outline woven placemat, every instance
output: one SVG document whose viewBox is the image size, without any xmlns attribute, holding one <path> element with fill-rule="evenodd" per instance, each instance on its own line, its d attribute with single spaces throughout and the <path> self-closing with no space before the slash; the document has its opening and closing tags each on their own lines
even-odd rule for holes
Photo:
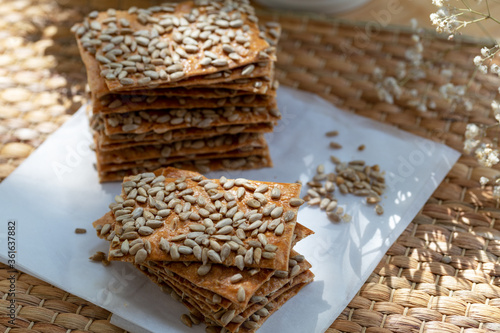
<svg viewBox="0 0 500 333">
<path fill-rule="evenodd" d="M 500 332 L 500 223 L 495 223 L 500 214 L 490 186 L 481 187 L 479 179 L 482 175 L 492 179 L 500 174 L 500 168 L 483 168 L 471 157 L 463 155 L 417 216 L 389 250 L 349 305 L 333 323 L 327 332 Z M 426 78 L 414 83 L 407 83 L 423 98 L 432 99 L 435 109 L 421 112 L 404 98 L 390 104 L 380 101 L 372 74 L 375 66 L 394 74 L 398 63 L 405 60 L 405 52 L 414 43 L 408 30 L 401 28 L 375 26 L 367 30 L 367 24 L 345 22 L 321 17 L 260 11 L 261 18 L 280 21 L 283 27 L 283 36 L 279 46 L 278 78 L 282 84 L 313 92 L 342 108 L 439 142 L 461 151 L 466 123 L 493 124 L 489 103 L 496 97 L 500 79 L 479 73 L 469 82 L 475 69 L 471 61 L 483 44 L 460 37 L 451 42 L 428 32 L 423 38 L 425 60 L 430 62 Z M 85 102 L 85 74 L 69 27 L 93 8 L 128 7 L 132 1 L 119 0 L 4 1 L 0 5 L 0 177 L 4 178 L 22 162 L 26 156 Z M 16 273 L 16 325 L 10 325 L 8 315 L 10 275 L 6 266 L 0 265 L 0 330 L 7 332 L 123 332 L 109 323 L 109 312 L 22 272 Z M 451 103 L 440 96 L 439 87 L 448 82 L 459 85 L 470 84 L 466 96 L 472 103 L 474 109 L 468 112 L 462 103 Z M 453 69 L 452 78 L 439 74 L 444 67 Z"/>
</svg>

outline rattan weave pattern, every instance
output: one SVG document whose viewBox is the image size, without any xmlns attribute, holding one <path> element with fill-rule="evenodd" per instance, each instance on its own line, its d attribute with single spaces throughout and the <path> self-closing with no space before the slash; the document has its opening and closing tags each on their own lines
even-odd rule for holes
<svg viewBox="0 0 500 333">
<path fill-rule="evenodd" d="M 327 332 L 499 332 L 500 328 L 500 230 L 498 203 L 492 199 L 490 185 L 482 188 L 479 183 L 480 176 L 492 178 L 500 175 L 500 168 L 483 168 L 471 157 L 463 155 L 417 216 L 387 253 L 358 293 Z M 493 124 L 489 104 L 496 95 L 500 79 L 486 75 L 477 75 L 469 83 L 474 71 L 472 60 L 482 44 L 461 38 L 450 41 L 427 32 L 424 38 L 425 58 L 430 64 L 426 78 L 407 85 L 435 102 L 435 109 L 423 113 L 408 105 L 409 97 L 404 95 L 392 105 L 379 101 L 372 75 L 374 68 L 378 66 L 391 75 L 412 43 L 410 32 L 402 28 L 392 27 L 379 28 L 367 39 L 365 24 L 344 22 L 327 18 L 260 11 L 261 18 L 279 20 L 283 27 L 283 36 L 279 46 L 278 76 L 282 84 L 313 92 L 340 107 L 440 142 L 461 151 L 465 126 L 470 122 Z M 23 88 L 31 94 L 30 101 L 42 111 L 43 121 L 59 125 L 63 119 L 55 107 L 62 104 L 72 113 L 84 99 L 83 92 L 84 77 L 79 70 L 80 63 L 68 30 L 71 23 L 81 19 L 80 13 L 95 8 L 129 6 L 128 1 L 59 1 L 63 6 L 39 0 L 36 6 L 45 6 L 43 20 L 18 23 L 17 29 L 25 24 L 21 40 L 8 37 L 25 47 L 39 45 L 43 72 L 33 65 L 33 60 L 20 58 L 6 62 L 7 55 L 13 54 L 12 44 L 0 41 L 0 69 L 6 78 L 0 82 L 3 88 Z M 7 332 L 122 332 L 109 323 L 110 313 L 25 273 L 18 273 L 16 287 L 17 317 L 15 326 L 8 324 L 8 268 L 0 265 L 0 330 Z M 14 135 L 19 128 L 36 128 L 41 122 L 27 117 L 26 105 L 7 98 L 0 101 L 11 112 L 3 111 L 0 115 L 0 169 L 4 178 L 25 156 L 3 156 L 7 143 L 19 143 L 36 147 L 46 136 L 24 141 Z M 444 67 L 453 69 L 451 81 L 456 84 L 471 84 L 466 95 L 474 104 L 473 112 L 466 111 L 462 103 L 450 103 L 439 95 L 439 87 L 450 81 L 439 72 Z M 18 79 L 41 74 L 46 79 L 63 78 L 55 88 L 50 85 L 34 86 Z M 36 11 L 28 0 L 27 5 L 13 10 L 19 15 Z M 9 15 L 0 16 L 0 27 L 7 28 Z M 16 1 L 7 1 L 1 6 L 6 6 Z M 492 141 L 499 131 L 492 133 Z M 45 102 L 36 105 L 39 98 Z M 43 41 L 51 46 L 43 47 Z"/>
</svg>

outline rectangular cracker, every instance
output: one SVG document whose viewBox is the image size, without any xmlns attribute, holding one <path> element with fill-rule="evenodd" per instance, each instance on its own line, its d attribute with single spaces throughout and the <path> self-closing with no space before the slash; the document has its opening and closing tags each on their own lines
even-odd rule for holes
<svg viewBox="0 0 500 333">
<path fill-rule="evenodd" d="M 187 155 L 198 155 L 205 154 L 222 153 L 250 147 L 253 148 L 262 148 L 266 146 L 265 140 L 263 134 L 238 134 L 236 135 L 225 135 L 204 139 L 176 141 L 170 144 L 160 145 L 144 145 L 117 150 L 107 151 L 102 151 L 96 146 L 97 161 L 99 165 L 108 164 L 115 164 L 163 158 L 185 157 Z"/>
<path fill-rule="evenodd" d="M 98 148 L 102 151 L 108 151 L 144 145 L 171 144 L 178 141 L 182 141 L 188 139 L 194 140 L 203 139 L 209 139 L 222 135 L 215 129 L 195 131 L 194 132 L 183 130 L 168 132 L 164 134 L 125 135 L 120 135 L 107 137 L 103 137 L 102 134 L 94 134 L 94 140 Z M 273 128 L 273 124 L 263 124 L 259 125 L 243 126 L 242 130 L 238 128 L 238 132 L 233 134 L 231 130 L 227 131 L 229 135 L 262 134 L 271 132 Z"/>
<path fill-rule="evenodd" d="M 146 258 L 120 253 L 117 244 L 110 246 L 110 259 L 115 260 L 140 263 L 145 260 L 152 261 L 202 261 L 206 263 L 206 255 L 185 254 L 179 255 L 175 249 L 182 245 L 186 237 L 193 240 L 206 239 L 216 242 L 221 246 L 228 247 L 232 244 L 241 245 L 241 254 L 246 253 L 244 263 L 237 261 L 243 258 L 233 250 L 229 249 L 226 259 L 220 262 L 217 253 L 202 244 L 211 262 L 234 266 L 254 267 L 287 270 L 289 256 L 298 207 L 290 205 L 289 200 L 299 196 L 301 184 L 289 184 L 240 180 L 229 189 L 232 180 L 223 188 L 219 180 L 207 180 L 200 176 L 183 180 L 182 178 L 167 178 L 171 169 L 157 170 L 154 176 L 146 174 L 125 178 L 122 196 L 135 210 L 134 215 L 130 215 L 120 202 L 112 206 L 113 215 L 107 215 L 103 218 L 116 220 L 114 231 L 120 242 L 139 238 L 150 243 L 152 249 Z M 144 227 L 141 235 L 136 231 L 134 216 L 139 212 L 150 211 L 160 210 L 163 214 L 170 213 L 165 217 L 160 219 L 161 223 L 153 229 Z M 143 195 L 137 198 L 139 191 L 134 186 L 142 186 L 151 183 L 152 181 L 165 188 L 168 203 L 152 197 L 142 204 Z M 230 208 L 235 207 L 226 218 L 210 202 L 221 199 L 225 198 L 221 203 L 235 202 Z M 265 239 L 270 249 L 256 251 L 261 253 L 259 260 L 255 259 L 250 241 L 263 243 Z M 203 229 L 203 218 L 210 218 L 214 226 L 213 233 L 192 230 Z M 277 210 L 273 217 L 264 215 L 263 208 L 267 206 L 266 212 L 273 204 Z M 245 240 L 238 238 L 235 233 L 237 229 L 244 229 Z M 182 210 L 188 202 L 191 206 L 188 211 L 177 213 L 177 204 Z M 232 212 L 239 212 L 243 216 L 234 222 Z M 225 218 L 229 224 L 224 228 L 216 224 Z M 252 190 L 259 187 L 268 189 L 264 192 L 256 194 Z M 152 220 L 156 216 L 147 213 L 147 221 Z M 273 188 L 276 193 L 280 192 L 280 196 L 272 198 Z M 282 217 L 277 217 L 279 209 Z M 259 230 L 263 224 L 267 227 Z M 136 199 L 125 199 L 130 196 Z M 137 226 L 142 225 L 139 220 Z M 164 250 L 170 248 L 170 252 Z M 183 195 L 179 198 L 173 197 Z"/>
<path fill-rule="evenodd" d="M 216 158 L 208 160 L 194 161 L 190 161 L 174 163 L 172 166 L 178 168 L 205 173 L 212 171 L 223 170 L 244 170 L 268 167 L 272 167 L 272 162 L 268 152 L 261 155 L 252 155 L 235 159 L 227 158 Z M 100 182 L 122 181 L 124 177 L 133 174 L 147 172 L 151 172 L 155 170 L 159 167 L 165 167 L 170 166 L 165 163 L 161 164 L 142 165 L 144 166 L 131 169 L 107 172 L 103 171 L 99 171 L 99 176 Z"/>
<path fill-rule="evenodd" d="M 153 12 L 151 9 L 127 12 L 116 11 L 111 14 L 102 12 L 95 17 L 89 17 L 81 24 L 75 27 L 78 42 L 86 67 L 91 68 L 89 60 L 98 61 L 99 72 L 114 63 L 119 63 L 131 56 L 137 56 L 142 44 L 151 50 L 149 60 L 139 56 L 138 61 L 142 66 L 158 72 L 165 70 L 173 63 L 179 67 L 176 73 L 183 73 L 178 75 L 166 75 L 156 78 L 149 82 L 138 81 L 145 76 L 126 75 L 131 84 L 124 85 L 124 81 L 110 78 L 105 80 L 109 91 L 120 91 L 137 88 L 143 86 L 175 85 L 194 76 L 204 76 L 224 70 L 229 70 L 271 58 L 260 54 L 271 48 L 265 37 L 266 32 L 261 32 L 255 23 L 256 19 L 250 6 L 242 4 L 238 10 L 224 11 L 218 12 L 205 6 L 197 6 L 192 2 L 185 2 L 172 8 L 156 7 Z M 211 51 L 219 60 L 228 63 L 224 66 L 215 66 L 211 63 L 203 67 L 201 60 L 208 56 L 203 49 L 204 36 L 188 39 L 181 34 L 187 29 L 198 30 L 201 23 L 214 28 L 219 35 L 209 33 L 212 44 L 206 51 Z M 128 37 L 126 41 L 117 40 L 115 45 L 102 36 L 114 35 L 113 33 Z M 242 45 L 228 37 L 220 38 L 228 33 L 242 36 L 247 41 Z M 230 58 L 225 50 L 226 46 L 234 50 L 233 53 L 238 54 L 238 60 Z M 155 49 L 162 50 L 160 57 L 163 61 L 156 62 Z M 238 28 L 229 27 L 230 22 L 238 23 Z M 112 51 L 120 48 L 125 55 Z M 188 14 L 192 21 L 188 21 L 182 16 Z M 185 53 L 194 47 L 197 51 Z M 108 48 L 115 56 L 109 56 Z M 107 23 L 115 19 L 117 23 Z M 129 47 L 123 48 L 120 42 Z M 128 25 L 121 25 L 124 20 Z M 275 29 L 275 33 L 279 33 L 279 29 Z M 136 44 L 140 44 L 135 51 Z M 151 22 L 157 19 L 158 23 Z M 177 51 L 183 48 L 183 52 Z"/>
<path fill-rule="evenodd" d="M 234 108 L 194 109 L 148 110 L 136 112 L 130 112 L 123 114 L 113 114 L 100 116 L 104 125 L 104 132 L 106 135 L 135 133 L 140 134 L 151 132 L 164 132 L 182 129 L 196 128 L 207 129 L 211 127 L 232 126 L 262 123 L 275 123 L 282 117 L 274 103 L 268 107 Z"/>
<path fill-rule="evenodd" d="M 237 162 L 231 163 L 234 161 L 251 156 L 268 156 L 269 154 L 267 143 L 263 142 L 261 147 L 243 147 L 240 149 L 218 152 L 211 152 L 203 154 L 196 154 L 172 156 L 167 158 L 163 157 L 144 160 L 134 160 L 129 162 L 117 163 L 101 163 L 99 156 L 97 154 L 97 168 L 99 172 L 106 172 L 124 170 L 143 167 L 156 169 L 170 165 L 181 163 L 191 162 L 197 165 L 200 164 L 209 164 L 211 160 L 221 160 L 224 166 L 226 163 L 228 168 L 231 168 L 231 164 L 236 164 L 232 169 L 236 168 L 242 162 L 236 163 Z M 223 162 L 227 160 L 229 162 Z"/>
<path fill-rule="evenodd" d="M 100 131 L 97 124 L 98 131 L 95 131 L 94 138 L 96 142 L 101 150 L 111 150 L 140 145 L 149 144 L 161 144 L 190 139 L 208 138 L 224 134 L 260 133 L 268 133 L 273 131 L 274 123 L 255 123 L 257 124 L 220 126 L 205 128 L 192 128 L 161 132 L 149 132 L 141 134 L 123 134 L 105 135 L 101 127 Z"/>
<path fill-rule="evenodd" d="M 95 97 L 91 96 L 94 114 L 105 114 L 122 113 L 135 111 L 152 110 L 178 109 L 183 108 L 187 109 L 204 108 L 239 107 L 269 107 L 275 103 L 275 96 L 248 94 L 243 94 L 231 97 L 224 97 L 208 98 L 204 97 L 164 96 L 135 96 L 131 97 L 128 95 L 118 96 L 108 104 L 103 105 L 102 101 L 98 101 Z"/>
</svg>

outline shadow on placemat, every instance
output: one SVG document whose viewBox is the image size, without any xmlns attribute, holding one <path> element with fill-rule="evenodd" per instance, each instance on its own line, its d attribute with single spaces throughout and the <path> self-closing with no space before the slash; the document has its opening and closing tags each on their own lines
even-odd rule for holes
<svg viewBox="0 0 500 333">
<path fill-rule="evenodd" d="M 328 332 L 403 332 L 416 331 L 439 332 L 485 332 L 500 331 L 500 224 L 495 222 L 500 215 L 497 201 L 492 198 L 491 186 L 481 187 L 479 181 L 481 175 L 493 179 L 500 175 L 499 168 L 481 168 L 473 157 L 462 156 L 419 214 L 390 249 L 357 295 L 332 325 Z M 441 142 L 461 151 L 466 123 L 493 124 L 489 103 L 496 97 L 500 79 L 479 73 L 471 82 L 474 70 L 472 60 L 483 44 L 462 39 L 448 41 L 429 32 L 424 35 L 425 59 L 433 65 L 427 69 L 425 78 L 407 85 L 421 97 L 434 100 L 435 108 L 424 112 L 404 98 L 389 104 L 380 100 L 373 74 L 375 66 L 383 69 L 387 75 L 394 75 L 399 63 L 405 60 L 405 52 L 413 42 L 409 31 L 397 27 L 381 29 L 367 37 L 363 25 L 322 18 L 265 12 L 261 10 L 258 15 L 264 20 L 279 20 L 283 27 L 283 36 L 279 46 L 277 75 L 282 84 L 313 92 L 342 108 L 398 127 L 404 130 Z M 70 28 L 92 9 L 125 8 L 138 3 L 144 7 L 165 1 L 102 0 L 83 0 L 35 1 L 13 0 L 0 3 L 0 179 L 4 178 L 85 102 L 85 73 Z M 109 312 L 23 273 L 18 273 L 16 286 L 17 316 L 14 327 L 9 322 L 8 268 L 2 265 L 0 269 L 0 329 L 11 332 L 66 332 L 71 331 L 122 332 L 109 323 Z M 466 96 L 474 105 L 470 112 L 460 103 L 451 104 L 439 95 L 439 87 L 449 82 L 458 85 L 470 84 Z M 443 68 L 452 69 L 452 77 L 447 77 L 440 73 Z"/>
</svg>

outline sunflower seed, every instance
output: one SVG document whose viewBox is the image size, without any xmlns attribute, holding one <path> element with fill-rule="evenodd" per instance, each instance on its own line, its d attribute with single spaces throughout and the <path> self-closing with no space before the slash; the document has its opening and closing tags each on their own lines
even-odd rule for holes
<svg viewBox="0 0 500 333">
<path fill-rule="evenodd" d="M 278 187 L 274 187 L 271 192 L 271 198 L 275 200 L 279 200 L 281 196 L 281 191 Z"/>
<path fill-rule="evenodd" d="M 259 233 L 258 235 L 258 239 L 260 243 L 264 246 L 267 245 L 267 238 L 264 233 Z"/>
<path fill-rule="evenodd" d="M 191 318 L 186 314 L 182 314 L 180 318 L 183 324 L 184 324 L 189 327 L 192 327 L 193 323 L 191 320 Z"/>
<path fill-rule="evenodd" d="M 266 251 L 262 253 L 262 257 L 266 259 L 274 259 L 276 255 L 276 253 L 274 252 L 268 252 Z"/>
<path fill-rule="evenodd" d="M 162 237 L 159 244 L 161 250 L 162 250 L 168 253 L 170 250 L 170 245 L 168 241 Z"/>
<path fill-rule="evenodd" d="M 338 214 L 332 211 L 331 212 L 327 212 L 327 215 L 330 220 L 334 222 L 340 222 L 340 218 Z"/>
<path fill-rule="evenodd" d="M 179 249 L 178 251 L 178 246 L 175 244 L 171 244 L 170 249 L 170 256 L 171 256 L 173 260 L 178 260 L 180 258 Z"/>
<path fill-rule="evenodd" d="M 282 223 L 280 223 L 276 228 L 274 231 L 275 234 L 279 236 L 281 236 L 283 234 L 284 230 L 284 224 Z"/>
<path fill-rule="evenodd" d="M 250 248 L 246 253 L 244 257 L 244 261 L 245 265 L 251 265 L 253 262 L 253 254 L 254 248 Z"/>
<path fill-rule="evenodd" d="M 238 282 L 242 280 L 243 278 L 243 276 L 239 273 L 238 273 L 234 275 L 230 278 L 230 282 L 233 283 L 233 284 Z"/>
<path fill-rule="evenodd" d="M 139 264 L 143 263 L 146 259 L 148 254 L 146 250 L 144 249 L 139 249 L 135 255 L 134 262 L 135 264 Z"/>
<path fill-rule="evenodd" d="M 290 206 L 295 207 L 302 206 L 300 205 L 304 204 L 304 200 L 303 200 L 299 198 L 291 198 L 289 201 Z"/>
<path fill-rule="evenodd" d="M 367 204 L 376 204 L 380 202 L 381 201 L 380 197 L 371 195 L 372 196 L 368 196 L 366 199 Z"/>
<path fill-rule="evenodd" d="M 243 287 L 239 287 L 238 291 L 237 292 L 237 300 L 240 302 L 244 302 L 246 298 L 246 296 L 245 289 Z"/>
<path fill-rule="evenodd" d="M 290 210 L 288 211 L 286 211 L 283 216 L 283 220 L 286 222 L 288 222 L 292 221 L 295 217 L 295 212 Z"/>
<path fill-rule="evenodd" d="M 256 208 L 262 207 L 261 206 L 261 202 L 259 200 L 255 199 L 249 199 L 251 200 L 247 200 L 246 203 L 249 207 Z"/>
<path fill-rule="evenodd" d="M 279 278 L 287 278 L 288 276 L 288 271 L 278 270 L 276 270 L 273 275 Z"/>
<path fill-rule="evenodd" d="M 144 243 L 136 243 L 136 244 L 130 247 L 128 252 L 132 255 L 135 255 L 138 251 L 139 250 L 143 248 L 144 248 Z"/>
<path fill-rule="evenodd" d="M 231 321 L 233 318 L 235 314 L 235 310 L 228 310 L 221 316 L 220 321 L 223 325 L 224 326 L 228 325 Z"/>
<path fill-rule="evenodd" d="M 223 262 L 229 257 L 231 250 L 231 246 L 229 244 L 225 243 L 222 247 L 220 253 L 222 263 Z"/>
<path fill-rule="evenodd" d="M 244 261 L 244 257 L 241 255 L 237 255 L 235 258 L 235 266 L 241 270 L 241 271 L 243 270 L 245 265 Z"/>
<path fill-rule="evenodd" d="M 119 80 L 122 85 L 132 85 L 134 84 L 134 80 L 130 78 L 122 78 Z"/>
<path fill-rule="evenodd" d="M 294 265 L 290 273 L 290 277 L 294 277 L 300 273 L 300 266 L 298 265 Z"/>
<path fill-rule="evenodd" d="M 239 189 L 238 187 L 237 194 L 237 198 L 240 199 L 244 196 L 246 192 L 244 188 L 240 187 Z"/>
<path fill-rule="evenodd" d="M 135 232 L 130 231 L 132 232 L 127 232 L 120 236 L 121 241 L 122 240 L 127 240 L 125 239 L 131 240 L 139 238 L 139 237 L 138 233 L 134 231 Z"/>
<path fill-rule="evenodd" d="M 228 64 L 227 60 L 223 59 L 215 59 L 217 60 L 214 60 L 210 63 L 214 66 L 219 67 L 227 66 Z"/>
<path fill-rule="evenodd" d="M 255 69 L 255 65 L 251 64 L 249 65 L 244 68 L 243 69 L 241 73 L 242 76 L 247 76 L 251 74 L 254 70 Z"/>
<path fill-rule="evenodd" d="M 182 245 L 178 247 L 178 252 L 181 254 L 188 255 L 193 253 L 193 249 L 191 247 Z"/>
<path fill-rule="evenodd" d="M 203 276 L 207 275 L 210 272 L 211 268 L 211 264 L 202 265 L 198 268 L 197 273 L 198 275 Z"/>
<path fill-rule="evenodd" d="M 221 264 L 222 262 L 222 261 L 219 254 L 213 250 L 208 250 L 208 251 L 207 255 L 210 260 L 215 263 Z"/>
</svg>

